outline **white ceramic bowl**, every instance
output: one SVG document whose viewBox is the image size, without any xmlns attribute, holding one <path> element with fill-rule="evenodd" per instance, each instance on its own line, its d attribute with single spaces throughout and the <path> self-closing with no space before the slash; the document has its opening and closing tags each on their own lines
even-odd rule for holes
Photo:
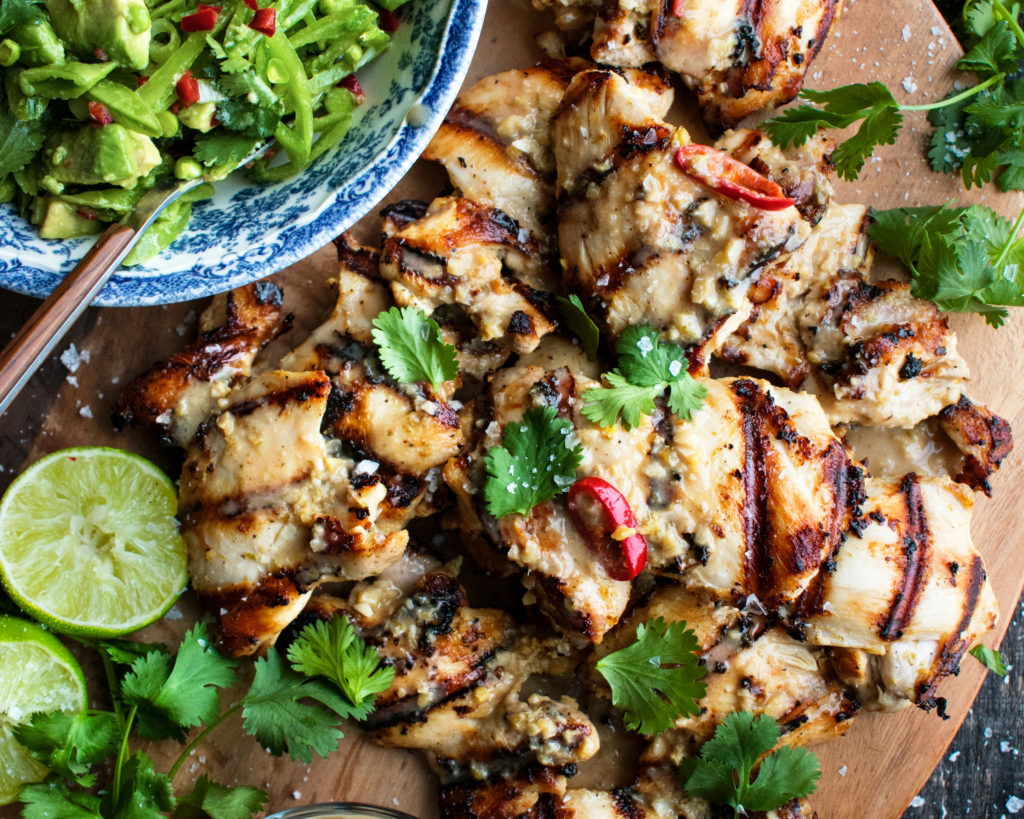
<svg viewBox="0 0 1024 819">
<path fill-rule="evenodd" d="M 195 205 L 188 229 L 166 251 L 143 265 L 118 270 L 94 303 L 103 306 L 151 305 L 200 298 L 267 276 L 310 254 L 359 220 L 398 182 L 416 160 L 449 109 L 468 69 L 486 11 L 486 0 L 413 0 L 399 10 L 402 22 L 388 51 L 358 73 L 369 100 L 358 109 L 346 139 L 296 178 L 272 185 L 250 184 L 241 172 L 219 184 L 215 198 Z M 58 241 L 39 239 L 34 227 L 19 217 L 11 205 L 0 206 L 0 287 L 35 296 L 47 296 L 92 243 L 92 238 Z"/>
</svg>

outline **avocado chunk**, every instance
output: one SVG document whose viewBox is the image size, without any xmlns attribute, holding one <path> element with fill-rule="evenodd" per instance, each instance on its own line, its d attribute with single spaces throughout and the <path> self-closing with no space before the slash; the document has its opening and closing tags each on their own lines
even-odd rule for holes
<svg viewBox="0 0 1024 819">
<path fill-rule="evenodd" d="M 94 59 L 97 48 L 123 67 L 141 70 L 148 66 L 151 31 L 151 19 L 144 0 L 45 0 L 54 30 L 75 52 Z"/>
<path fill-rule="evenodd" d="M 96 234 L 103 230 L 104 224 L 95 218 L 89 218 L 80 214 L 79 209 L 55 196 L 50 195 L 42 199 L 37 199 L 33 208 L 33 221 L 38 224 L 40 237 L 46 239 L 63 239 Z"/>
<path fill-rule="evenodd" d="M 161 157 L 158 149 L 149 137 L 114 123 L 103 127 L 87 125 L 76 131 L 56 134 L 48 139 L 43 152 L 45 161 L 43 172 L 59 182 L 89 185 L 107 184 L 125 188 L 134 187 L 139 180 L 161 163 Z"/>
</svg>

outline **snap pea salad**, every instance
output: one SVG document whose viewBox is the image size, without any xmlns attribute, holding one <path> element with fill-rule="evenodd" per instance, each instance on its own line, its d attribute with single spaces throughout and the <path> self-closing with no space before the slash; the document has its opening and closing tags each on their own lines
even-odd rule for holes
<svg viewBox="0 0 1024 819">
<path fill-rule="evenodd" d="M 294 175 L 342 140 L 364 95 L 353 73 L 387 47 L 398 20 L 393 11 L 408 0 L 379 0 L 373 5 L 357 0 L 219 0 L 218 6 L 190 0 L 0 0 L 0 202 L 15 202 L 21 215 L 37 225 L 41 238 L 60 239 L 97 233 L 129 213 L 145 191 L 167 178 L 218 180 L 271 138 L 273 148 L 249 167 L 251 177 L 269 183 Z M 164 249 L 186 228 L 193 202 L 212 196 L 213 186 L 206 180 L 167 208 L 125 262 L 136 265 Z"/>
</svg>

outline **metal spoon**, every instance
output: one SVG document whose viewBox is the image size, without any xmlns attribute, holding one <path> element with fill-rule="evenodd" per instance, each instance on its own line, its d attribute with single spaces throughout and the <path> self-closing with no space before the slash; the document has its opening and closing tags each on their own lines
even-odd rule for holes
<svg viewBox="0 0 1024 819">
<path fill-rule="evenodd" d="M 183 194 L 209 179 L 204 176 L 165 187 L 155 187 L 142 196 L 131 213 L 121 222 L 110 225 L 64 280 L 42 304 L 0 355 L 0 415 L 4 412 L 38 367 L 89 305 L 146 231 L 166 208 Z M 267 151 L 270 143 L 265 143 L 235 166 L 241 168 Z"/>
</svg>

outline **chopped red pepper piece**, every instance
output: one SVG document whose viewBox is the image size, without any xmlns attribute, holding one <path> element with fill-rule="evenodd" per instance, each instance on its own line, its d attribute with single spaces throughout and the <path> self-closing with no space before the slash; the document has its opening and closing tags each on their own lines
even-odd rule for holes
<svg viewBox="0 0 1024 819">
<path fill-rule="evenodd" d="M 366 99 L 366 95 L 354 74 L 344 78 L 338 83 L 339 87 L 343 88 L 349 91 L 355 96 L 358 103 L 362 103 Z"/>
<path fill-rule="evenodd" d="M 379 25 L 382 30 L 389 33 L 393 33 L 398 30 L 400 24 L 400 20 L 396 13 L 392 11 L 384 9 L 378 10 L 379 18 Z"/>
<path fill-rule="evenodd" d="M 216 7 L 200 4 L 197 11 L 182 18 L 180 23 L 181 31 L 188 33 L 206 31 L 210 31 L 214 29 L 218 18 L 218 10 Z"/>
<path fill-rule="evenodd" d="M 186 108 L 199 101 L 199 87 L 197 81 L 190 70 L 185 72 L 176 84 L 176 91 L 181 108 Z"/>
<path fill-rule="evenodd" d="M 105 126 L 114 123 L 114 119 L 108 108 L 104 104 L 94 101 L 88 101 L 88 109 L 90 117 L 94 122 L 100 126 Z"/>
<path fill-rule="evenodd" d="M 588 477 L 576 481 L 568 491 L 567 506 L 570 519 L 590 550 L 601 563 L 610 578 L 626 582 L 635 578 L 647 563 L 647 542 L 637 530 L 637 521 L 628 501 L 620 491 L 605 480 L 597 477 Z"/>
<path fill-rule="evenodd" d="M 98 47 L 94 49 L 94 55 L 98 60 L 102 62 L 106 62 L 110 60 L 109 56 L 102 49 Z"/>
<path fill-rule="evenodd" d="M 98 216 L 97 212 L 89 208 L 78 208 L 75 212 L 80 217 L 88 221 L 93 221 L 97 220 Z M 72 458 L 71 460 L 76 460 Z"/>
<path fill-rule="evenodd" d="M 673 0 L 672 12 L 673 16 L 682 17 L 685 11 L 686 4 L 686 0 Z"/>
<path fill-rule="evenodd" d="M 146 75 L 139 75 L 136 79 L 137 88 L 141 88 L 150 78 Z"/>
<path fill-rule="evenodd" d="M 795 200 L 786 196 L 784 190 L 776 183 L 725 153 L 705 145 L 689 144 L 679 149 L 676 155 L 677 162 L 685 173 L 724 196 L 744 202 L 759 209 L 772 211 L 781 210 L 795 204 Z"/>
<path fill-rule="evenodd" d="M 276 8 L 260 8 L 255 11 L 253 19 L 249 24 L 250 28 L 263 34 L 271 38 L 275 33 L 276 29 Z"/>
<path fill-rule="evenodd" d="M 244 4 L 255 12 L 258 8 L 257 0 L 243 0 Z"/>
</svg>

